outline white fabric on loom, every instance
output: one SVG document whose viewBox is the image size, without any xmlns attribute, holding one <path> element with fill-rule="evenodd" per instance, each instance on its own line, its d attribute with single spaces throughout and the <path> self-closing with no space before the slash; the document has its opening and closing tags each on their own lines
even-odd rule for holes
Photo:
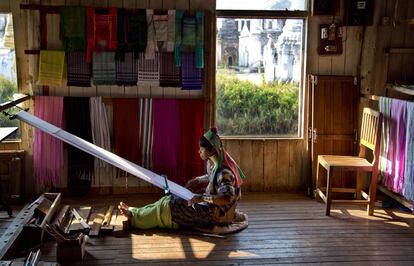
<svg viewBox="0 0 414 266">
<path fill-rule="evenodd" d="M 92 135 L 93 143 L 98 146 L 106 150 L 111 150 L 110 135 L 109 127 L 108 118 L 105 105 L 102 101 L 102 97 L 90 97 L 90 112 Z M 100 177 L 102 174 L 107 175 L 111 170 L 111 165 L 97 158 L 96 157 L 94 162 L 95 168 L 95 175 Z"/>
<path fill-rule="evenodd" d="M 31 125 L 83 151 L 88 153 L 117 167 L 129 173 L 162 189 L 164 189 L 165 183 L 165 179 L 161 176 L 154 173 L 140 166 L 121 157 L 95 145 L 80 138 L 39 118 L 24 111 L 20 111 L 15 115 L 18 119 Z M 191 191 L 169 180 L 167 181 L 171 193 L 180 197 L 185 200 L 190 200 L 194 195 Z"/>
</svg>

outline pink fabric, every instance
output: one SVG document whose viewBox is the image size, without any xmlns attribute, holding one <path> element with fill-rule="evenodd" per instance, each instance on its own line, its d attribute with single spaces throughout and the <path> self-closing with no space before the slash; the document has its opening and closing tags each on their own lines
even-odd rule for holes
<svg viewBox="0 0 414 266">
<path fill-rule="evenodd" d="M 180 184 L 184 184 L 185 180 L 178 177 L 178 161 L 180 134 L 179 111 L 177 99 L 153 99 L 153 106 L 154 128 L 153 151 L 153 171 L 159 174 L 165 175 L 173 181 Z"/>
<path fill-rule="evenodd" d="M 36 184 L 45 185 L 52 185 L 58 183 L 62 177 L 61 175 L 64 163 L 63 162 L 63 142 L 45 133 L 38 129 L 35 129 L 34 138 L 33 153 L 34 176 Z M 39 96 L 35 96 L 35 104 L 34 115 L 62 129 L 64 123 L 63 120 L 63 97 Z"/>
<path fill-rule="evenodd" d="M 389 155 L 389 159 L 391 163 L 391 176 L 387 173 L 384 174 L 384 183 L 388 188 L 397 193 L 401 193 L 403 191 L 404 181 L 405 156 L 406 132 L 406 101 L 399 100 L 393 99 L 391 104 L 390 127 L 390 132 Z"/>
</svg>

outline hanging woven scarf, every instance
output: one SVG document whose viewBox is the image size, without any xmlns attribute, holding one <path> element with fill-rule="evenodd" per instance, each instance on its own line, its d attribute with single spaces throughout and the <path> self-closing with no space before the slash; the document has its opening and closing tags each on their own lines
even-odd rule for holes
<svg viewBox="0 0 414 266">
<path fill-rule="evenodd" d="M 85 56 L 85 52 L 67 52 L 67 86 L 91 87 L 90 81 L 91 75 L 90 64 L 86 62 Z"/>
<path fill-rule="evenodd" d="M 109 125 L 108 118 L 105 105 L 102 101 L 102 97 L 91 97 L 89 102 L 90 106 L 90 115 L 91 123 L 92 139 L 94 144 L 104 149 L 109 151 L 111 150 L 110 135 Z M 96 176 L 107 176 L 111 171 L 111 165 L 95 157 L 94 164 L 95 168 L 94 171 Z"/>
<path fill-rule="evenodd" d="M 204 99 L 181 99 L 177 101 L 179 105 L 180 135 L 179 166 L 179 180 L 183 180 L 187 181 L 194 177 L 204 175 L 204 164 L 198 153 L 199 141 L 200 136 L 202 136 L 204 132 Z"/>
<path fill-rule="evenodd" d="M 101 9 L 89 7 L 87 9 L 87 51 L 86 58 L 89 63 L 92 59 L 92 52 L 111 51 L 115 51 L 117 48 L 117 9 L 115 8 Z"/>
<path fill-rule="evenodd" d="M 175 21 L 175 47 L 174 51 L 175 61 L 175 65 L 179 67 L 181 66 L 182 42 L 182 21 L 184 13 L 182 10 L 176 10 Z"/>
<path fill-rule="evenodd" d="M 120 99 L 113 99 L 113 125 L 114 143 L 115 153 L 120 156 L 128 160 L 137 164 L 141 164 L 141 159 L 140 144 L 138 136 L 139 136 L 139 99 Z M 118 178 L 120 175 L 120 171 L 118 171 L 117 176 Z"/>
<path fill-rule="evenodd" d="M 160 58 L 159 57 L 160 69 L 160 86 L 163 87 L 180 87 L 181 83 L 180 82 L 180 68 L 176 67 L 174 63 L 174 53 L 164 52 L 163 52 L 159 54 Z"/>
<path fill-rule="evenodd" d="M 66 126 L 66 130 L 71 133 L 87 141 L 92 142 L 92 136 L 90 115 L 89 98 L 85 97 L 64 97 L 64 107 Z M 94 173 L 94 157 L 68 144 L 68 177 L 70 181 L 81 179 L 91 180 Z"/>
<path fill-rule="evenodd" d="M 390 136 L 390 142 L 389 147 L 391 163 L 392 167 L 391 171 L 391 175 L 384 175 L 384 182 L 388 188 L 397 193 L 401 193 L 402 191 L 404 180 L 404 172 L 405 168 L 404 164 L 405 160 L 406 122 L 406 101 L 392 99 L 391 105 Z"/>
<path fill-rule="evenodd" d="M 391 104 L 391 98 L 384 97 L 380 97 L 379 104 L 379 111 L 383 114 L 382 127 L 381 147 L 380 154 L 379 169 L 382 176 L 388 175 L 387 176 L 391 175 L 391 171 L 392 167 L 391 164 L 389 147 L 390 139 L 390 126 Z"/>
<path fill-rule="evenodd" d="M 180 180 L 178 176 L 178 161 L 180 133 L 179 114 L 178 103 L 176 99 L 154 99 L 153 102 L 154 132 L 153 151 L 153 171 L 159 174 L 166 175 L 171 180 L 183 185 L 185 180 Z"/>
<path fill-rule="evenodd" d="M 119 57 L 122 61 L 124 55 L 126 51 L 134 52 L 136 57 L 138 56 L 138 53 L 144 52 L 147 44 L 147 22 L 146 13 L 145 9 L 140 9 L 135 11 L 131 11 L 120 8 L 118 11 L 118 41 L 117 60 Z"/>
<path fill-rule="evenodd" d="M 188 53 L 184 52 L 182 55 L 182 75 L 181 86 L 183 90 L 191 90 L 202 89 L 202 70 L 195 67 L 194 53 Z"/>
<path fill-rule="evenodd" d="M 198 68 L 204 68 L 204 11 L 197 11 L 196 14 L 197 28 L 196 36 L 195 57 L 195 67 Z"/>
<path fill-rule="evenodd" d="M 61 86 L 64 77 L 65 63 L 65 51 L 52 51 L 40 50 L 39 67 L 39 72 L 38 85 L 55 86 Z"/>
<path fill-rule="evenodd" d="M 146 85 L 159 86 L 159 64 L 158 53 L 156 53 L 154 59 L 147 59 L 141 54 L 138 59 L 138 85 Z"/>
<path fill-rule="evenodd" d="M 153 16 L 154 11 L 152 9 L 148 9 L 146 10 L 147 18 L 147 44 L 145 54 L 145 59 L 149 60 L 154 59 L 156 51 L 157 53 L 157 47 L 155 37 L 155 29 L 154 25 Z"/>
<path fill-rule="evenodd" d="M 61 182 L 62 178 L 62 170 L 64 165 L 63 154 L 63 143 L 58 139 L 36 128 L 34 131 L 33 156 L 33 164 L 34 176 L 36 184 L 49 186 L 53 185 L 55 186 Z M 36 96 L 34 102 L 34 115 L 52 124 L 57 127 L 62 128 L 63 126 L 63 97 Z"/>
<path fill-rule="evenodd" d="M 139 125 L 139 135 L 140 145 L 142 156 L 142 166 L 147 169 L 151 170 L 153 165 L 152 164 L 153 140 L 153 122 L 154 124 L 153 115 L 153 106 L 151 98 L 140 98 Z"/>
<path fill-rule="evenodd" d="M 130 52 L 128 52 L 124 54 L 124 59 L 117 59 L 116 62 L 116 81 L 117 85 L 133 86 L 137 84 L 138 78 L 138 60 L 134 57 L 134 53 Z"/>
<path fill-rule="evenodd" d="M 60 25 L 63 42 L 64 47 L 65 51 L 85 51 L 86 45 L 86 9 L 83 7 L 79 7 L 63 6 L 60 10 Z"/>
<path fill-rule="evenodd" d="M 407 114 L 406 137 L 406 149 L 405 168 L 405 172 L 404 187 L 403 194 L 408 200 L 414 201 L 414 102 L 407 102 Z"/>
<path fill-rule="evenodd" d="M 93 56 L 93 81 L 94 85 L 112 85 L 116 84 L 116 74 L 115 53 L 113 52 L 103 52 L 98 54 L 94 53 Z"/>
</svg>

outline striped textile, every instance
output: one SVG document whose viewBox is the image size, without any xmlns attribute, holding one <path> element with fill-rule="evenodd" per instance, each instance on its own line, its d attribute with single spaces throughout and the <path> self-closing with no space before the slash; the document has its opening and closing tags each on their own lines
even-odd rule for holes
<svg viewBox="0 0 414 266">
<path fill-rule="evenodd" d="M 181 83 L 180 82 L 180 68 L 178 67 L 174 64 L 174 53 L 170 52 L 163 52 L 159 54 L 160 72 L 160 86 L 163 87 L 180 87 Z"/>
<path fill-rule="evenodd" d="M 91 74 L 90 63 L 86 63 L 85 52 L 67 52 L 67 86 L 91 87 Z"/>
<path fill-rule="evenodd" d="M 160 73 L 159 72 L 159 58 L 158 53 L 156 53 L 154 59 L 146 59 L 143 54 L 140 54 L 139 58 L 138 59 L 138 85 L 146 85 L 159 86 Z"/>
<path fill-rule="evenodd" d="M 147 169 L 151 170 L 153 165 L 152 163 L 153 141 L 153 131 L 154 127 L 153 112 L 153 104 L 151 98 L 140 98 L 139 125 L 139 138 L 142 157 L 142 166 Z"/>
<path fill-rule="evenodd" d="M 121 85 L 132 86 L 136 85 L 138 80 L 138 61 L 135 57 L 133 52 L 128 52 L 124 54 L 124 56 L 123 60 L 121 59 L 117 59 L 116 62 L 116 81 L 117 85 Z"/>
<path fill-rule="evenodd" d="M 175 21 L 175 44 L 174 51 L 175 65 L 179 67 L 181 66 L 182 60 L 181 62 L 182 44 L 182 21 L 184 13 L 182 10 L 176 10 Z"/>
<path fill-rule="evenodd" d="M 65 61 L 65 51 L 53 51 L 41 50 L 40 53 L 39 64 L 39 68 L 38 85 L 55 86 L 61 86 L 64 77 Z"/>
<path fill-rule="evenodd" d="M 179 184 L 184 185 L 186 180 L 180 180 L 178 174 L 178 158 L 180 145 L 180 129 L 179 116 L 178 101 L 175 99 L 153 99 L 153 121 L 154 119 L 153 134 L 154 138 L 153 145 L 153 171 L 159 174 L 167 176 L 167 178 Z"/>
<path fill-rule="evenodd" d="M 111 51 L 115 51 L 117 48 L 117 8 L 99 8 L 87 7 L 87 52 L 86 56 L 87 62 L 90 62 L 92 58 L 92 52 Z"/>
<path fill-rule="evenodd" d="M 174 52 L 175 40 L 175 23 L 176 11 L 174 10 L 168 10 L 168 27 L 167 40 L 168 41 L 164 42 L 163 49 L 163 51 L 172 52 Z"/>
<path fill-rule="evenodd" d="M 195 56 L 195 64 L 196 68 L 204 68 L 204 11 L 197 11 L 196 14 L 197 27 L 196 32 L 196 37 Z"/>
<path fill-rule="evenodd" d="M 94 85 L 112 85 L 116 84 L 116 75 L 115 52 L 103 52 L 98 54 L 94 53 L 93 56 L 93 66 L 92 70 L 93 76 L 93 81 Z"/>
<path fill-rule="evenodd" d="M 202 89 L 202 85 L 203 79 L 202 74 L 202 70 L 195 67 L 195 63 L 194 54 L 185 52 L 183 53 L 182 54 L 182 64 L 181 73 L 182 71 L 181 80 L 181 86 L 183 90 L 193 90 Z"/>
<path fill-rule="evenodd" d="M 89 99 L 90 109 L 90 114 L 92 135 L 92 139 L 94 144 L 106 150 L 111 151 L 111 145 L 109 125 L 108 118 L 105 105 L 102 101 L 102 97 L 92 97 Z M 106 175 L 110 174 L 112 168 L 110 164 L 97 158 L 94 159 L 95 175 L 99 176 Z"/>
<path fill-rule="evenodd" d="M 45 133 L 38 129 L 34 129 L 33 156 L 33 164 L 34 176 L 36 184 L 48 186 L 54 185 L 55 186 L 62 182 L 62 170 L 64 165 L 63 150 L 63 142 L 56 138 Z M 34 115 L 60 128 L 64 127 L 63 106 L 63 97 L 49 96 L 36 96 L 34 100 Z"/>
<path fill-rule="evenodd" d="M 86 47 L 86 10 L 84 7 L 62 6 L 60 10 L 60 27 L 65 51 L 84 51 Z"/>
<path fill-rule="evenodd" d="M 405 168 L 405 175 L 403 195 L 409 200 L 414 201 L 414 102 L 407 102 L 407 106 L 406 111 L 407 115 L 406 136 L 406 147 Z"/>
<path fill-rule="evenodd" d="M 391 98 L 384 97 L 380 97 L 379 104 L 379 110 L 383 115 L 382 128 L 381 147 L 380 154 L 379 169 L 382 176 L 391 175 L 391 171 L 392 167 L 389 148 L 390 140 L 390 126 L 391 104 Z"/>
<path fill-rule="evenodd" d="M 126 10 L 122 8 L 118 8 L 118 42 L 117 58 L 123 59 L 124 53 L 128 51 L 131 52 L 139 53 L 144 52 L 147 44 L 147 22 L 146 13 L 145 9 L 131 10 Z"/>
</svg>

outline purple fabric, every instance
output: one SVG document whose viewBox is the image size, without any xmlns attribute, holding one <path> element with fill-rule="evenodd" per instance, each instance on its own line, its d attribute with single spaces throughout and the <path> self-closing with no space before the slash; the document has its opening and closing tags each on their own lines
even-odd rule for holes
<svg viewBox="0 0 414 266">
<path fill-rule="evenodd" d="M 153 171 L 159 174 L 166 175 L 171 180 L 175 182 L 182 183 L 181 180 L 177 180 L 178 176 L 178 154 L 180 135 L 179 112 L 177 99 L 154 99 L 153 102 L 154 129 L 153 150 Z"/>
<path fill-rule="evenodd" d="M 49 135 L 38 129 L 35 129 L 34 135 L 33 154 L 33 160 L 34 176 L 36 184 L 49 186 L 59 184 L 61 181 L 62 175 L 62 170 L 64 165 L 63 156 L 63 142 Z M 34 115 L 60 128 L 63 128 L 63 97 L 41 96 L 35 96 L 35 102 Z"/>
<path fill-rule="evenodd" d="M 404 184 L 404 173 L 406 141 L 406 101 L 392 99 L 391 107 L 390 128 L 389 158 L 391 162 L 392 167 L 391 171 L 391 175 L 385 174 L 384 179 L 384 183 L 388 188 L 397 193 L 402 193 Z"/>
<path fill-rule="evenodd" d="M 182 83 L 181 85 L 183 90 L 195 90 L 202 89 L 202 81 L 203 83 L 202 71 L 200 68 L 196 68 L 194 54 L 192 53 L 182 53 L 182 65 L 181 69 L 182 77 L 181 81 Z"/>
</svg>

